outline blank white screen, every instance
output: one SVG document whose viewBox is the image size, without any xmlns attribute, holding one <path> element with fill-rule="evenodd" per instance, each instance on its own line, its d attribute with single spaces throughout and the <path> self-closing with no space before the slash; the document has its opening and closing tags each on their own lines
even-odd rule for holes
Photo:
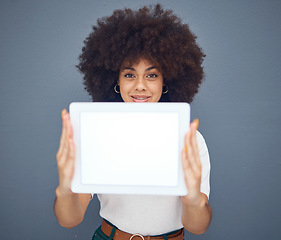
<svg viewBox="0 0 281 240">
<path fill-rule="evenodd" d="M 179 162 L 178 133 L 179 117 L 177 113 L 139 113 L 101 112 L 82 112 L 80 116 L 81 126 L 81 179 L 83 184 L 114 185 L 164 186 L 176 186 L 178 183 L 178 166 Z"/>
</svg>

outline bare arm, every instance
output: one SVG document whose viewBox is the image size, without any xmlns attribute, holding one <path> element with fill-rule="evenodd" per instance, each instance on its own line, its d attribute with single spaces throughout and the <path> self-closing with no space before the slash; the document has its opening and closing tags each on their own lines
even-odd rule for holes
<svg viewBox="0 0 281 240">
<path fill-rule="evenodd" d="M 59 176 L 59 185 L 56 190 L 56 198 L 54 206 L 54 211 L 58 221 L 60 225 L 67 228 L 71 228 L 81 223 L 84 217 L 85 212 L 89 203 L 91 199 L 91 194 L 76 194 L 71 191 L 71 183 L 74 173 L 75 149 L 75 145 L 73 139 L 73 132 L 71 124 L 69 115 L 66 110 L 62 110 L 62 132 L 60 141 L 60 145 L 56 156 Z"/>
<path fill-rule="evenodd" d="M 183 208 L 182 215 L 182 223 L 185 229 L 194 234 L 200 234 L 204 233 L 207 229 L 209 225 L 211 220 L 212 212 L 211 208 L 208 203 L 208 199 L 206 195 L 200 192 L 201 179 L 201 175 L 202 169 L 197 143 L 196 134 L 196 130 L 198 127 L 198 121 L 194 121 L 190 126 L 190 131 L 186 134 L 185 141 L 185 149 L 183 149 L 181 155 L 184 174 L 185 178 L 185 182 L 188 189 L 188 194 L 182 197 L 182 204 Z"/>
<path fill-rule="evenodd" d="M 56 190 L 56 198 L 55 202 L 54 209 L 57 219 L 61 226 L 68 228 L 70 228 L 74 227 L 78 225 L 82 222 L 88 205 L 91 199 L 91 195 L 89 194 L 77 194 L 72 192 L 66 193 L 61 193 L 59 187 Z"/>
<path fill-rule="evenodd" d="M 212 210 L 208 203 L 208 199 L 206 195 L 202 193 L 201 193 L 197 203 L 193 205 L 189 203 L 185 204 L 184 202 L 183 205 L 182 222 L 185 229 L 194 234 L 201 234 L 205 232 L 207 230 L 210 223 L 212 214 Z"/>
</svg>

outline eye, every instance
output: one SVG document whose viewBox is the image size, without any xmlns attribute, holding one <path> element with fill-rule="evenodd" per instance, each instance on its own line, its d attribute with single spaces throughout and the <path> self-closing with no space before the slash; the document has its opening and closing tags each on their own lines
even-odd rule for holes
<svg viewBox="0 0 281 240">
<path fill-rule="evenodd" d="M 128 73 L 123 76 L 126 78 L 134 78 L 136 76 L 132 75 L 134 74 Z"/>
<path fill-rule="evenodd" d="M 150 74 L 146 76 L 148 77 L 146 78 L 153 79 L 158 77 L 158 75 L 156 74 Z"/>
</svg>

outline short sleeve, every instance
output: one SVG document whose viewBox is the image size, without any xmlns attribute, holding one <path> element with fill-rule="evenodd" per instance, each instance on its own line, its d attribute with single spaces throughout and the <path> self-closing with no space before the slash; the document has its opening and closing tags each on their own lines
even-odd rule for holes
<svg viewBox="0 0 281 240">
<path fill-rule="evenodd" d="M 205 141 L 203 137 L 199 131 L 197 131 L 197 136 L 196 134 L 199 153 L 202 167 L 201 186 L 201 192 L 207 195 L 208 199 L 209 198 L 210 192 L 210 167 L 211 169 L 210 163 L 210 159 L 208 149 Z"/>
</svg>

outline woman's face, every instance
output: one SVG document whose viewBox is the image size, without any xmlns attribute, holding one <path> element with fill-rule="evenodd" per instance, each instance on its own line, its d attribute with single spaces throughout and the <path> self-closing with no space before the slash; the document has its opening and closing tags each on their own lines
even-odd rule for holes
<svg viewBox="0 0 281 240">
<path fill-rule="evenodd" d="M 141 103 L 146 102 L 158 102 L 161 98 L 163 86 L 163 76 L 159 69 L 155 66 L 146 60 L 142 59 L 138 63 L 131 66 L 127 65 L 123 62 L 119 75 L 119 79 L 120 93 L 122 98 L 124 102 L 137 102 Z"/>
</svg>

